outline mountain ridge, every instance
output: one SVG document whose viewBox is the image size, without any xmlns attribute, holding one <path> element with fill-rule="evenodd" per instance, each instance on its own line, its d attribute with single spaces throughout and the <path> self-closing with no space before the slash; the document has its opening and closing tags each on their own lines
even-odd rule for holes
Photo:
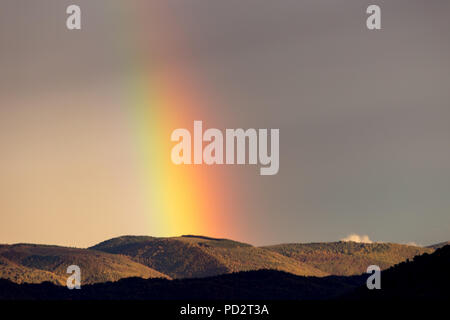
<svg viewBox="0 0 450 320">
<path fill-rule="evenodd" d="M 17 284 L 8 280 L 0 279 L 0 300 L 126 300 L 226 300 L 230 299 L 241 300 L 337 300 L 341 301 L 362 300 L 370 302 L 372 307 L 376 300 L 408 301 L 429 300 L 435 304 L 449 299 L 450 275 L 448 271 L 450 267 L 450 246 L 447 245 L 430 254 L 426 253 L 391 267 L 381 273 L 381 290 L 369 290 L 366 285 L 368 275 L 350 276 L 307 277 L 295 275 L 281 271 L 269 270 L 246 271 L 203 278 L 177 279 L 179 280 L 130 278 L 122 279 L 116 282 L 99 283 L 86 285 L 80 290 L 68 290 L 63 287 L 47 282 L 40 284 Z"/>
<path fill-rule="evenodd" d="M 425 247 L 428 248 L 435 249 L 435 250 L 443 247 L 447 245 L 450 245 L 450 241 L 446 241 L 442 242 L 434 244 L 427 246 Z"/>
<path fill-rule="evenodd" d="M 222 239 L 200 236 L 187 236 L 165 238 L 122 236 L 105 241 L 89 248 L 110 253 L 127 255 L 135 261 L 143 264 L 167 274 L 173 278 L 187 278 L 204 277 L 233 272 L 266 269 L 272 269 L 284 271 L 300 275 L 323 276 L 327 274 L 313 267 L 273 252 L 244 243 L 226 239 Z"/>
<path fill-rule="evenodd" d="M 110 281 L 114 281 L 132 276 L 138 276 L 144 278 L 159 277 L 168 278 L 168 276 L 150 268 L 135 262 L 123 255 L 114 255 L 93 250 L 47 245 L 21 244 L 15 244 L 13 245 L 0 245 L 0 278 L 10 279 L 18 283 L 28 282 L 31 283 L 38 283 L 44 281 L 49 281 L 56 284 L 64 285 L 68 276 L 66 272 L 68 266 L 73 265 L 78 265 L 82 270 L 83 282 L 87 284 Z"/>
<path fill-rule="evenodd" d="M 266 246 L 264 248 L 277 252 L 286 256 L 313 266 L 329 274 L 346 276 L 360 274 L 364 273 L 369 265 L 377 265 L 382 269 L 386 269 L 396 264 L 420 254 L 433 252 L 433 248 L 425 248 L 401 244 L 380 242 L 372 243 L 363 243 L 348 241 L 339 241 L 337 242 L 330 242 L 299 244 L 295 243 Z"/>
<path fill-rule="evenodd" d="M 210 237 L 199 235 L 185 235 L 177 237 L 161 237 L 124 235 L 106 240 L 86 249 L 51 245 L 22 243 L 7 245 L 0 245 L 0 278 L 9 279 L 17 283 L 39 283 L 47 281 L 64 286 L 67 278 L 66 269 L 71 264 L 81 265 L 83 282 L 87 284 L 119 280 L 130 277 L 177 279 L 184 278 L 202 278 L 239 272 L 271 269 L 301 276 L 325 277 L 330 275 L 339 276 L 348 276 L 359 275 L 365 272 L 368 265 L 375 264 L 385 269 L 424 253 L 431 253 L 436 250 L 431 246 L 426 248 L 392 243 L 362 243 L 342 241 L 334 242 L 302 243 L 291 243 L 260 247 L 228 239 Z"/>
</svg>

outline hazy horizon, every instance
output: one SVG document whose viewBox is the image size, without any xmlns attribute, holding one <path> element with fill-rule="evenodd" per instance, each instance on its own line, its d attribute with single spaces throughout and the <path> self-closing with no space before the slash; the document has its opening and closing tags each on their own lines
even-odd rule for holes
<svg viewBox="0 0 450 320">
<path fill-rule="evenodd" d="M 45 245 L 66 247 L 83 248 L 88 248 L 98 244 L 104 241 L 116 238 L 129 236 L 144 237 L 167 238 L 174 238 L 186 236 L 202 237 L 206 237 L 214 239 L 226 239 L 249 244 L 256 247 L 260 247 L 272 245 L 294 243 L 306 244 L 315 243 L 347 242 L 351 242 L 371 244 L 390 243 L 395 243 L 405 245 L 415 246 L 420 247 L 425 247 L 450 241 L 450 240 L 435 241 L 430 243 L 424 244 L 416 243 L 412 241 L 404 243 L 400 243 L 388 241 L 376 240 L 370 239 L 370 242 L 359 241 L 355 240 L 345 240 L 346 237 L 339 239 L 327 241 L 301 241 L 281 242 L 259 243 L 252 243 L 244 241 L 240 239 L 218 238 L 214 237 L 210 237 L 207 235 L 198 235 L 186 234 L 170 236 L 164 236 L 156 237 L 152 235 L 140 234 L 123 234 L 119 235 L 115 235 L 85 246 L 76 246 L 76 245 L 40 242 L 20 242 L 0 243 L 0 245 L 6 245 L 29 244 Z"/>
</svg>

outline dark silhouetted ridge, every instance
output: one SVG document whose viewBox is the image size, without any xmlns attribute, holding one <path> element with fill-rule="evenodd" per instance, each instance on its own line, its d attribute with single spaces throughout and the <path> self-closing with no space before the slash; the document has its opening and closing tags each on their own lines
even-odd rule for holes
<svg viewBox="0 0 450 320">
<path fill-rule="evenodd" d="M 130 278 L 112 282 L 82 286 L 82 290 L 69 290 L 64 287 L 56 286 L 47 282 L 39 285 L 33 284 L 18 285 L 6 280 L 0 280 L 0 299 L 62 300 L 147 300 L 165 300 L 182 299 L 196 300 L 253 299 L 294 300 L 331 299 L 348 292 L 365 282 L 363 277 L 303 277 L 283 272 L 271 270 L 260 270 L 256 271 L 242 272 L 205 278 L 173 280 Z"/>
<path fill-rule="evenodd" d="M 381 290 L 368 290 L 366 286 L 362 286 L 355 291 L 350 297 L 356 299 L 432 299 L 443 299 L 450 300 L 450 244 L 438 249 L 433 253 L 414 257 L 413 259 L 399 264 L 386 270 L 381 272 Z"/>
</svg>

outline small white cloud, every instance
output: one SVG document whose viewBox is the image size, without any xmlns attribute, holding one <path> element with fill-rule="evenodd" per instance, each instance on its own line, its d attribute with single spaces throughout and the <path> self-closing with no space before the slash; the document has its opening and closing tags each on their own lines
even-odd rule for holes
<svg viewBox="0 0 450 320">
<path fill-rule="evenodd" d="M 406 245 L 410 246 L 414 246 L 419 247 L 421 246 L 414 242 L 409 242 L 407 243 L 406 244 Z"/>
<path fill-rule="evenodd" d="M 343 241 L 351 241 L 361 243 L 372 243 L 368 235 L 363 235 L 351 234 L 346 237 L 340 240 Z"/>
</svg>

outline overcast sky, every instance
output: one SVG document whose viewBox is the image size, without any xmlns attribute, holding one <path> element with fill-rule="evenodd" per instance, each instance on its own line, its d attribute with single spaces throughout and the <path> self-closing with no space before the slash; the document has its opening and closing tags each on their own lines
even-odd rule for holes
<svg viewBox="0 0 450 320">
<path fill-rule="evenodd" d="M 205 1 L 183 0 L 145 5 L 140 1 L 130 1 L 126 6 L 117 1 L 75 1 L 82 6 L 82 30 L 74 35 L 65 30 L 65 7 L 74 1 L 28 1 L 6 0 L 0 6 L 0 242 L 46 242 L 84 246 L 124 233 L 143 234 L 141 207 L 133 198 L 134 178 L 126 175 L 110 179 L 110 172 L 126 172 L 136 159 L 122 155 L 129 141 L 119 89 L 126 71 L 133 68 L 133 52 L 141 50 L 141 55 L 154 57 L 157 66 L 183 65 L 211 101 L 209 108 L 215 122 L 206 126 L 218 128 L 280 128 L 280 170 L 277 176 L 263 177 L 252 167 L 223 169 L 238 178 L 246 200 L 244 215 L 248 233 L 237 240 L 258 244 L 339 240 L 351 233 L 368 235 L 373 241 L 410 242 L 426 245 L 450 239 L 450 1 L 360 1 L 286 0 L 278 1 L 248 0 Z M 382 31 L 368 31 L 365 26 L 365 9 L 372 3 L 380 4 L 382 12 Z M 141 48 L 131 48 L 134 39 L 143 35 L 147 41 Z M 71 223 L 81 232 L 68 235 L 62 227 Z M 133 20 L 138 11 L 143 22 L 143 31 Z M 92 192 L 77 195 L 80 186 Z M 64 195 L 49 204 L 56 192 Z M 95 218 L 89 213 L 96 208 L 99 212 Z M 76 206 L 67 207 L 74 196 Z M 77 181 L 71 187 L 63 181 Z M 116 221 L 105 226 L 106 219 Z"/>
</svg>

